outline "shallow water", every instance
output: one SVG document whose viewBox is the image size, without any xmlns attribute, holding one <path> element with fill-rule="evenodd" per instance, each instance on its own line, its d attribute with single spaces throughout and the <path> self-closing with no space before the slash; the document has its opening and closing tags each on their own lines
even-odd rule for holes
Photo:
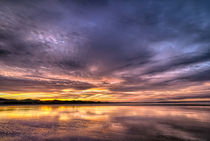
<svg viewBox="0 0 210 141">
<path fill-rule="evenodd" d="M 40 141 L 44 140 L 49 141 L 120 141 L 137 141 L 158 140 L 162 141 L 167 140 L 171 141 L 176 140 L 188 140 L 205 141 L 210 140 L 210 107 L 206 106 L 202 107 L 196 106 L 125 106 L 80 106 L 58 105 L 43 105 L 39 106 L 35 105 L 36 106 L 0 106 L 0 141 Z"/>
</svg>

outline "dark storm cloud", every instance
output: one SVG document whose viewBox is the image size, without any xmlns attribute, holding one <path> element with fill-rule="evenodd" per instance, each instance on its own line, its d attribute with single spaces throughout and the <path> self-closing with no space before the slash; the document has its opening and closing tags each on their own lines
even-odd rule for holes
<svg viewBox="0 0 210 141">
<path fill-rule="evenodd" d="M 0 56 L 7 56 L 10 52 L 6 50 L 0 49 Z"/>
<path fill-rule="evenodd" d="M 138 76 L 127 77 L 123 77 L 123 82 L 117 85 L 114 85 L 110 87 L 110 90 L 115 91 L 119 91 L 124 92 L 122 91 L 128 92 L 146 90 L 175 90 L 181 88 L 185 88 L 192 85 L 191 83 L 197 82 L 201 82 L 199 83 L 210 81 L 210 70 L 208 69 L 209 70 L 204 70 L 188 74 L 182 75 L 183 76 L 178 76 L 174 78 L 166 80 L 162 80 L 157 82 L 148 82 L 150 81 L 149 79 L 145 80 L 142 79 L 137 77 Z"/>
<path fill-rule="evenodd" d="M 75 4 L 79 7 L 88 8 L 94 8 L 92 7 L 98 8 L 102 7 L 107 6 L 107 5 L 109 1 L 110 0 L 99 0 L 101 1 L 95 0 L 67 0 L 69 1 L 64 0 L 60 0 L 60 4 L 61 3 L 66 6 L 72 6 L 70 5 Z"/>
<path fill-rule="evenodd" d="M 179 0 L 173 1 L 159 0 L 142 1 L 136 0 L 121 0 L 117 1 L 111 0 L 46 0 L 30 1 L 20 0 L 16 1 L 10 0 L 2 0 L 0 3 L 0 63 L 15 68 L 28 69 L 35 79 L 43 73 L 38 72 L 47 67 L 51 73 L 55 73 L 59 75 L 65 74 L 82 78 L 95 78 L 110 77 L 123 80 L 119 83 L 111 86 L 106 81 L 106 85 L 112 91 L 133 91 L 145 90 L 166 89 L 174 86 L 178 89 L 180 84 L 184 86 L 189 85 L 193 82 L 202 82 L 209 81 L 208 72 L 201 67 L 199 71 L 194 72 L 192 65 L 198 65 L 205 64 L 209 68 L 210 54 L 210 23 L 209 16 L 210 12 L 209 7 L 210 3 L 204 0 L 198 1 L 194 0 L 184 1 Z M 186 74 L 178 74 L 174 78 L 170 78 L 153 82 L 155 75 L 161 75 L 164 73 L 185 68 L 188 67 L 193 69 Z M 0 83 L 4 84 L 4 90 L 9 89 L 9 85 L 13 86 L 16 79 L 9 80 L 5 78 L 5 83 L 2 76 Z M 82 82 L 71 86 L 77 89 L 84 89 L 93 87 L 92 84 L 85 84 Z M 48 82 L 33 82 L 28 83 L 35 85 L 42 86 L 47 89 Z M 21 87 L 26 80 L 18 80 Z M 151 78 L 143 78 L 147 75 Z M 55 84 L 49 84 L 51 88 Z M 66 87 L 62 82 L 61 86 Z"/>
<path fill-rule="evenodd" d="M 17 10 L 18 15 L 14 14 L 13 16 L 19 20 L 15 22 L 26 21 L 26 23 L 21 23 L 21 25 L 16 24 L 9 25 L 18 28 L 22 28 L 26 30 L 26 32 L 32 30 L 36 30 L 33 32 L 38 32 L 37 26 L 51 22 L 54 19 L 61 18 L 60 22 L 49 23 L 53 25 L 64 26 L 63 24 L 69 24 L 71 25 L 73 21 L 82 20 L 76 18 L 77 14 L 85 22 L 93 22 L 90 24 L 96 24 L 101 23 L 103 25 L 97 25 L 93 27 L 84 24 L 82 28 L 87 31 L 83 36 L 87 37 L 87 41 L 82 45 L 77 45 L 79 49 L 78 56 L 72 59 L 70 55 L 63 57 L 55 57 L 55 60 L 67 68 L 81 68 L 81 64 L 87 66 L 90 64 L 102 64 L 102 69 L 111 69 L 111 71 L 114 66 L 119 67 L 129 65 L 133 57 L 137 56 L 138 62 L 139 64 L 143 63 L 151 57 L 149 50 L 146 46 L 142 45 L 135 45 L 135 43 L 131 43 L 136 40 L 129 37 L 125 34 L 123 35 L 120 30 L 117 29 L 118 21 L 114 20 L 111 14 L 108 10 L 114 10 L 108 6 L 108 2 L 84 1 L 69 1 L 70 8 L 72 8 L 72 3 L 76 8 L 81 7 L 85 7 L 80 10 L 83 13 L 80 15 L 79 11 L 73 11 L 74 15 L 69 15 L 67 14 L 73 10 L 63 7 L 67 1 L 56 3 L 65 9 L 60 10 L 58 5 L 58 10 L 53 11 L 47 6 L 45 2 L 41 3 L 39 2 L 31 3 L 32 10 L 26 7 L 20 3 L 18 4 L 19 8 L 24 8 L 28 13 L 24 16 L 21 10 Z M 50 61 L 42 57 L 49 53 L 44 51 L 47 48 L 51 48 L 51 46 L 47 43 L 32 41 L 25 41 L 25 38 L 22 37 L 22 33 L 8 31 L 6 27 L 6 31 L 9 36 L 3 41 L 6 46 L 11 46 L 11 52 L 15 52 L 13 57 L 14 58 L 18 57 L 22 60 L 26 59 L 32 62 L 33 65 L 42 63 L 43 66 Z M 106 4 L 107 9 L 103 9 L 106 11 L 100 11 L 99 9 L 99 14 L 91 12 L 90 9 L 98 11 L 97 6 Z M 104 23 L 107 18 L 108 21 L 110 17 L 111 18 L 108 24 Z M 72 29 L 66 28 L 67 32 L 71 33 Z M 105 19 L 101 18 L 100 13 L 105 15 Z M 56 7 L 53 2 L 48 6 Z M 81 27 L 77 27 L 79 28 L 77 32 L 81 32 Z M 59 16 L 55 16 L 55 12 L 61 15 Z M 87 12 L 86 18 L 83 12 Z M 22 61 L 16 61 L 18 65 Z M 90 17 L 90 21 L 88 21 L 87 17 Z M 109 68 L 104 68 L 104 66 L 109 66 Z M 41 10 L 43 13 L 38 14 Z M 70 48 L 68 49 L 69 44 L 67 47 L 67 52 Z M 26 57 L 31 54 L 30 58 Z M 44 6 L 46 9 L 42 11 Z M 39 32 L 36 36 L 40 36 Z M 62 56 L 62 51 L 59 55 Z M 15 56 L 17 53 L 20 56 Z M 68 19 L 63 19 L 67 17 Z M 38 53 L 35 51 L 38 50 Z M 78 26 L 72 25 L 76 27 Z M 8 61 L 11 59 L 7 59 Z M 128 59 L 128 63 L 126 62 Z M 22 54 L 18 53 L 21 52 Z"/>
<path fill-rule="evenodd" d="M 122 83 L 123 84 L 114 85 L 110 87 L 110 90 L 114 91 L 129 92 L 141 91 L 150 90 L 171 90 L 186 87 L 186 82 L 182 82 L 177 80 L 178 79 L 174 80 L 163 81 L 151 83 L 146 80 L 142 80 L 136 79 L 139 81 L 135 81 L 134 82 L 135 78 L 132 78 L 132 82 L 128 81 L 127 80 Z"/>
<path fill-rule="evenodd" d="M 129 66 L 129 63 L 126 63 L 126 60 L 131 60 L 128 62 L 132 62 L 131 58 L 136 56 L 140 64 L 151 57 L 149 50 L 148 45 L 152 38 L 156 38 L 163 34 L 167 35 L 171 34 L 171 30 L 163 27 L 161 24 L 167 24 L 169 28 L 175 27 L 180 28 L 188 23 L 181 23 L 185 21 L 184 16 L 180 15 L 175 16 L 175 18 L 171 18 L 167 13 L 173 10 L 178 6 L 186 3 L 177 2 L 174 8 L 170 9 L 165 8 L 161 10 L 165 5 L 161 2 L 157 2 L 153 1 L 149 2 L 127 1 L 121 1 L 120 5 L 113 1 L 82 1 L 68 1 L 50 2 L 47 6 L 47 1 L 43 2 L 27 2 L 32 8 L 31 10 L 25 6 L 25 1 L 19 3 L 18 6 L 28 12 L 25 17 L 19 9 L 19 15 L 14 15 L 20 21 L 26 21 L 26 24 L 17 26 L 31 29 L 31 26 L 37 26 L 41 24 L 48 23 L 53 19 L 61 18 L 61 22 L 57 22 L 51 23 L 62 27 L 69 22 L 79 20 L 75 17 L 81 14 L 80 18 L 84 18 L 84 21 L 88 21 L 86 18 L 90 17 L 90 22 L 93 24 L 101 23 L 101 25 L 97 25 L 93 28 L 89 27 L 84 27 L 86 31 L 85 36 L 89 39 L 83 46 L 88 46 L 87 50 L 79 45 L 79 48 L 85 52 L 85 56 L 78 56 L 83 58 L 74 58 L 84 61 L 84 63 L 89 63 L 93 62 L 97 59 L 106 65 L 110 65 L 110 69 L 118 64 L 121 65 Z M 44 50 L 42 49 L 36 48 L 40 46 L 35 44 L 36 47 L 30 48 L 31 42 L 24 44 L 24 38 L 19 41 L 19 38 L 12 42 L 12 47 L 16 49 L 21 47 L 23 52 L 32 52 L 35 50 Z M 68 57 L 66 62 L 65 59 L 63 64 L 71 67 L 80 66 L 73 60 L 68 62 Z M 72 12 L 71 7 L 82 8 L 80 14 L 79 11 L 74 11 L 74 15 L 70 15 L 69 12 Z M 182 5 L 181 11 L 187 14 L 189 13 L 188 8 L 184 9 Z M 136 44 L 136 40 L 146 40 L 145 43 Z M 195 6 L 195 2 L 190 3 L 190 11 Z M 169 6 L 175 4 L 172 2 L 166 2 L 165 4 Z M 176 19 L 182 22 L 178 24 L 172 22 Z M 96 9 L 100 6 L 104 7 L 103 11 Z M 50 6 L 54 8 L 56 5 L 59 9 L 51 10 Z M 196 14 L 194 15 L 189 15 L 189 17 L 196 19 Z M 38 54 L 32 53 L 32 55 L 37 55 L 36 58 L 43 56 Z M 49 46 L 46 44 L 42 44 L 43 48 Z M 88 62 L 83 59 L 88 56 Z M 183 62 L 179 61 L 175 65 L 175 66 Z M 57 13 L 61 16 L 56 16 L 55 13 Z M 64 19 L 69 15 L 69 19 Z M 27 25 L 27 23 L 32 23 L 32 25 Z M 118 25 L 122 25 L 124 29 L 123 29 Z M 142 33 L 146 37 L 141 37 Z M 99 12 L 99 14 L 90 11 Z M 103 15 L 106 17 L 100 19 Z M 150 30 L 153 35 L 149 34 Z M 115 10 L 112 6 L 116 6 Z M 116 18 L 120 16 L 120 20 Z M 107 24 L 103 23 L 107 20 Z M 125 19 L 127 23 L 123 23 Z M 185 60 L 185 58 L 181 58 L 181 60 Z M 19 35 L 16 33 L 15 37 Z M 69 6 L 69 10 L 67 7 L 64 6 Z M 62 9 L 60 11 L 60 5 Z M 86 14 L 82 12 L 88 12 Z M 12 3 L 8 6 L 12 5 Z M 80 28 L 78 32 L 80 32 Z"/>
<path fill-rule="evenodd" d="M 194 73 L 189 75 L 183 76 L 179 78 L 178 79 L 190 81 L 200 82 L 205 81 L 210 81 L 210 69 L 206 70 L 202 70 L 204 71 Z"/>
<path fill-rule="evenodd" d="M 71 88 L 78 90 L 82 90 L 89 89 L 96 86 L 91 84 L 83 82 L 66 80 L 53 80 L 49 81 L 43 80 L 36 80 L 24 79 L 16 78 L 4 77 L 0 76 L 0 87 L 1 91 L 6 91 L 23 92 L 44 92 L 51 92 L 64 89 Z"/>
<path fill-rule="evenodd" d="M 173 60 L 167 64 L 153 67 L 149 69 L 146 73 L 147 74 L 149 74 L 158 73 L 170 70 L 176 68 L 189 65 L 198 63 L 208 61 L 210 60 L 210 48 L 206 49 L 205 49 L 200 53 L 201 52 L 193 53 L 192 55 L 192 53 L 181 55 L 183 56 L 178 56 L 174 57 L 170 60 Z"/>
<path fill-rule="evenodd" d="M 183 94 L 181 95 L 183 96 L 179 96 L 169 97 L 163 98 L 157 99 L 161 101 L 168 100 L 178 100 L 193 99 L 203 99 L 201 100 L 209 99 L 210 97 L 210 93 L 196 93 L 194 94 L 189 95 Z"/>
<path fill-rule="evenodd" d="M 44 44 L 29 42 L 31 43 L 26 42 L 22 39 L 16 35 L 11 32 L 6 33 L 4 32 L 2 33 L 0 33 L 0 40 L 2 44 L 0 47 L 0 48 L 4 54 L 1 58 L 2 61 L 4 61 L 4 63 L 12 66 L 27 67 L 31 67 L 33 68 L 42 62 L 44 62 L 45 61 L 43 57 L 44 57 L 44 53 L 42 49 L 42 48 L 47 46 L 42 45 Z"/>
</svg>

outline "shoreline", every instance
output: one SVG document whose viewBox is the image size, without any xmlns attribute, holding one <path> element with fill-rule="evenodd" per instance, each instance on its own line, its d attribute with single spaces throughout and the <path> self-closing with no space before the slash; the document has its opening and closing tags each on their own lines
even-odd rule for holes
<svg viewBox="0 0 210 141">
<path fill-rule="evenodd" d="M 77 103 L 79 104 L 71 103 L 43 103 L 27 104 L 21 103 L 23 104 L 19 103 L 21 104 L 0 104 L 0 106 L 38 106 L 47 105 L 52 106 L 57 105 L 57 106 L 61 105 L 70 106 L 210 106 L 210 103 L 169 103 L 165 104 L 161 103 Z"/>
</svg>

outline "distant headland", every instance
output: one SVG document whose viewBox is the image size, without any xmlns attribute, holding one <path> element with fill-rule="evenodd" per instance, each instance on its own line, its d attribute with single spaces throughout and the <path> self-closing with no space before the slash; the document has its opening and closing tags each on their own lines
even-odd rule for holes
<svg viewBox="0 0 210 141">
<path fill-rule="evenodd" d="M 94 101 L 90 101 L 72 100 L 40 100 L 26 99 L 20 100 L 14 99 L 10 99 L 0 98 L 0 105 L 32 105 L 55 104 L 85 104 L 92 105 L 90 104 L 97 105 L 108 105 L 125 106 L 210 106 L 210 101 L 168 101 L 150 102 L 110 102 Z"/>
<path fill-rule="evenodd" d="M 14 105 L 18 104 L 16 105 L 23 104 L 29 105 L 38 104 L 93 104 L 106 103 L 110 103 L 108 102 L 92 101 L 88 101 L 72 100 L 40 100 L 26 99 L 20 100 L 14 99 L 10 99 L 0 98 L 0 105 Z"/>
</svg>

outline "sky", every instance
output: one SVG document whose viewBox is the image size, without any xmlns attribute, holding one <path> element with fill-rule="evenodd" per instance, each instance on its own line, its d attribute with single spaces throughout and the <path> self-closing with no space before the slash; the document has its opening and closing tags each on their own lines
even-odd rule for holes
<svg viewBox="0 0 210 141">
<path fill-rule="evenodd" d="M 4 98 L 23 99 L 27 98 L 45 100 L 55 99 L 62 100 L 87 100 L 100 101 L 133 102 L 176 101 L 206 101 L 210 100 L 210 4 L 209 0 L 93 0 L 0 0 L 0 97 Z"/>
</svg>

